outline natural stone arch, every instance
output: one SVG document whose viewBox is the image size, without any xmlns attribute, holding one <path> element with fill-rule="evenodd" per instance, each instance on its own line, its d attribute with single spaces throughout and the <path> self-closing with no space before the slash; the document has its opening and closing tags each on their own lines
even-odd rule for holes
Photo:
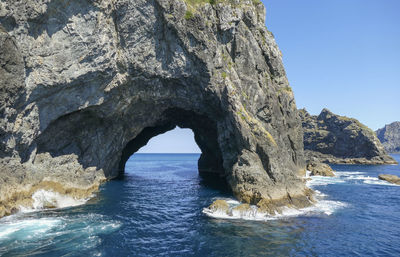
<svg viewBox="0 0 400 257">
<path fill-rule="evenodd" d="M 191 128 L 203 153 L 198 167 L 202 170 L 214 170 L 221 173 L 235 194 L 241 201 L 258 205 L 271 212 L 287 205 L 302 206 L 309 204 L 309 192 L 299 175 L 304 169 L 302 132 L 294 97 L 285 75 L 280 52 L 271 33 L 264 26 L 265 10 L 262 5 L 253 1 L 246 1 L 236 4 L 226 1 L 214 5 L 203 3 L 193 6 L 182 1 L 156 0 L 83 1 L 73 0 L 64 8 L 60 8 L 62 0 L 54 0 L 49 3 L 31 0 L 24 5 L 32 7 L 28 10 L 17 2 L 10 1 L 3 4 L 9 12 L 0 14 L 0 21 L 6 26 L 0 30 L 0 47 L 1 74 L 9 79 L 1 81 L 0 88 L 2 93 L 0 112 L 3 117 L 0 124 L 1 178 L 10 178 L 8 183 L 1 183 L 0 196 L 6 212 L 30 198 L 33 189 L 48 185 L 48 181 L 60 184 L 54 190 L 80 197 L 90 194 L 102 181 L 117 177 L 121 169 L 121 160 L 149 137 L 176 125 Z M 195 12 L 192 18 L 184 14 L 189 9 Z"/>
<path fill-rule="evenodd" d="M 178 126 L 181 128 L 188 128 L 192 130 L 194 134 L 194 139 L 201 151 L 200 157 L 198 161 L 198 168 L 200 173 L 205 173 L 214 174 L 224 178 L 225 172 L 223 167 L 222 154 L 219 147 L 216 124 L 210 119 L 205 116 L 199 115 L 189 111 L 174 109 L 169 109 L 164 114 L 167 120 L 161 124 L 145 128 L 134 138 L 128 142 L 122 152 L 118 168 L 120 173 L 124 172 L 125 164 L 129 157 L 138 151 L 142 147 L 147 144 L 150 139 L 156 136 L 171 130 Z"/>
</svg>

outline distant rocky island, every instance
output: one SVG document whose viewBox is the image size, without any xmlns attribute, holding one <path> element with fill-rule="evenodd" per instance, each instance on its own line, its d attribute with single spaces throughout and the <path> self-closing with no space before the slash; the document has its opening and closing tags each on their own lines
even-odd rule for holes
<svg viewBox="0 0 400 257">
<path fill-rule="evenodd" d="M 392 153 L 400 153 L 400 123 L 399 121 L 386 125 L 384 127 L 376 131 L 377 136 L 383 145 L 383 146 L 387 152 Z"/>
<path fill-rule="evenodd" d="M 304 146 L 306 159 L 311 160 L 334 164 L 393 164 L 397 163 L 392 157 L 388 155 L 378 138 L 372 130 L 355 119 L 337 115 L 327 109 L 323 109 L 319 115 L 310 115 L 305 109 L 301 109 L 300 115 L 304 132 Z"/>
</svg>

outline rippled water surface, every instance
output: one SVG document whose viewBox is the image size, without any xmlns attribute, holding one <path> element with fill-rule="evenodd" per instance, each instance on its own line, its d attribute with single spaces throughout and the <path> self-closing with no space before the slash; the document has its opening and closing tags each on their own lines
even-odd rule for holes
<svg viewBox="0 0 400 257">
<path fill-rule="evenodd" d="M 274 220 L 262 221 L 214 219 L 203 214 L 202 209 L 207 206 L 217 197 L 231 197 L 228 193 L 201 180 L 197 172 L 197 160 L 200 155 L 148 154 L 136 154 L 127 162 L 125 178 L 112 181 L 103 186 L 97 196 L 84 205 L 63 209 L 18 214 L 0 220 L 0 255 L 7 256 L 203 256 L 400 256 L 400 186 L 394 186 L 377 179 L 377 174 L 384 173 L 400 175 L 400 166 L 393 165 L 383 166 L 362 166 L 336 165 L 337 177 L 333 178 L 314 177 L 308 184 L 316 190 L 321 201 L 315 210 L 297 213 Z M 400 155 L 393 156 L 400 162 Z"/>
</svg>

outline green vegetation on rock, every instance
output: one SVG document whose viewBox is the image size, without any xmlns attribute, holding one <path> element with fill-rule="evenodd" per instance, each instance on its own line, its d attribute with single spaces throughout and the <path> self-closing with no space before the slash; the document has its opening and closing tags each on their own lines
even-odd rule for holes
<svg viewBox="0 0 400 257">
<path fill-rule="evenodd" d="M 186 10 L 185 16 L 184 16 L 186 20 L 188 20 L 192 18 L 193 18 L 193 14 L 189 9 L 187 12 Z"/>
<path fill-rule="evenodd" d="M 209 3 L 207 4 L 215 5 L 221 3 L 225 3 L 230 4 L 236 6 L 240 6 L 244 0 L 237 1 L 233 0 L 184 0 L 187 5 L 193 7 L 195 7 L 203 5 Z M 261 3 L 261 1 L 259 0 L 253 0 L 250 2 L 254 5 L 262 4 Z"/>
</svg>

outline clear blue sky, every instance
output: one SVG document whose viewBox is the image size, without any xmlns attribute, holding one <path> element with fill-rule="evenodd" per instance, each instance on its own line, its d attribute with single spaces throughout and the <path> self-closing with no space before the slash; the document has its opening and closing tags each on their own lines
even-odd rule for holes
<svg viewBox="0 0 400 257">
<path fill-rule="evenodd" d="M 194 140 L 194 135 L 191 129 L 182 129 L 178 127 L 174 129 L 151 139 L 146 146 L 142 147 L 137 153 L 199 153 L 201 152 Z"/>
<path fill-rule="evenodd" d="M 312 114 L 318 114 L 325 107 L 338 114 L 356 118 L 366 125 L 375 130 L 391 122 L 400 121 L 400 0 L 262 0 L 267 9 L 266 26 L 274 35 L 283 54 L 285 66 L 290 84 L 293 88 L 298 108 L 305 108 Z M 200 152 L 194 141 L 192 132 L 188 129 L 182 130 L 177 129 L 152 139 L 140 152 Z"/>
<path fill-rule="evenodd" d="M 313 114 L 317 114 L 325 107 L 338 114 L 356 118 L 374 130 L 394 121 L 400 119 L 400 0 L 272 0 L 262 0 L 267 10 L 266 24 L 268 29 L 273 32 L 284 57 L 284 63 L 289 81 L 293 88 L 298 108 L 305 108 Z"/>
</svg>

